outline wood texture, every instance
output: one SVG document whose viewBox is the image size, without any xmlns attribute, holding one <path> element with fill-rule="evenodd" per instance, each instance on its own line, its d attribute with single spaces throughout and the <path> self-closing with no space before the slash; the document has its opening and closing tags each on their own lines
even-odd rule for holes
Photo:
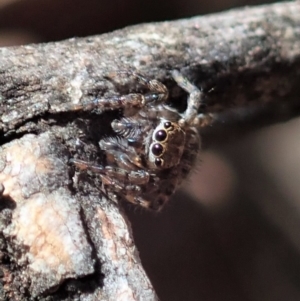
<svg viewBox="0 0 300 301">
<path fill-rule="evenodd" d="M 82 159 L 100 161 L 97 143 L 103 136 L 111 134 L 109 124 L 119 112 L 69 112 L 64 105 L 98 97 L 107 97 L 136 89 L 134 83 L 123 86 L 107 78 L 106 74 L 112 70 L 136 70 L 150 78 L 157 78 L 166 84 L 170 90 L 170 101 L 176 106 L 184 106 L 186 97 L 170 77 L 170 70 L 177 69 L 206 92 L 206 111 L 209 117 L 201 130 L 210 140 L 218 140 L 217 132 L 227 127 L 237 128 L 241 124 L 249 123 L 251 128 L 258 124 L 272 123 L 299 115 L 300 45 L 300 2 L 291 2 L 258 7 L 241 9 L 192 19 L 133 26 L 105 35 L 45 44 L 0 49 L 0 138 L 2 146 L 0 156 L 0 182 L 5 186 L 0 205 L 2 290 L 0 296 L 5 300 L 27 300 L 31 298 L 53 300 L 157 300 L 154 290 L 141 265 L 132 239 L 130 227 L 120 207 L 99 193 L 99 179 L 89 174 L 77 174 L 67 161 L 78 153 Z M 84 142 L 79 148 L 77 138 Z"/>
</svg>

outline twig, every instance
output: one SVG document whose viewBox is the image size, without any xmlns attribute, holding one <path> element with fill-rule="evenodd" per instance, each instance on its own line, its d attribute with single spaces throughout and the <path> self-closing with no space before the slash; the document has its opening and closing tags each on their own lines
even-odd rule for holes
<svg viewBox="0 0 300 301">
<path fill-rule="evenodd" d="M 67 163 L 77 150 L 76 145 L 77 137 L 85 141 L 82 155 L 91 160 L 97 151 L 97 141 L 110 131 L 108 125 L 118 112 L 93 113 L 63 111 L 64 103 L 74 103 L 101 96 L 109 96 L 121 93 L 123 88 L 108 80 L 105 76 L 110 70 L 134 69 L 150 78 L 157 78 L 166 84 L 170 90 L 172 102 L 184 105 L 184 96 L 169 76 L 171 70 L 178 69 L 191 81 L 203 89 L 207 96 L 205 109 L 209 118 L 202 130 L 210 129 L 210 137 L 214 137 L 217 128 L 223 129 L 226 124 L 236 125 L 256 118 L 261 123 L 283 120 L 299 114 L 300 70 L 300 2 L 291 2 L 252 8 L 248 8 L 186 20 L 134 26 L 105 35 L 46 44 L 0 49 L 1 105 L 0 110 L 1 151 L 0 156 L 0 181 L 5 187 L 1 201 L 1 264 L 4 285 L 1 300 L 28 300 L 32 297 L 42 300 L 44 296 L 53 296 L 53 300 L 62 300 L 68 295 L 75 300 L 157 300 L 155 293 L 139 261 L 127 222 L 118 205 L 106 199 L 98 190 L 99 180 L 87 175 L 74 175 L 74 171 Z"/>
</svg>

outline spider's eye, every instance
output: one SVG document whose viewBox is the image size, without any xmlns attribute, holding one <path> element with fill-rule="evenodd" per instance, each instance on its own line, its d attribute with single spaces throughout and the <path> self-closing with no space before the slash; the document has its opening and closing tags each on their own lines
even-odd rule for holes
<svg viewBox="0 0 300 301">
<path fill-rule="evenodd" d="M 166 129 L 172 130 L 173 127 L 171 122 L 168 121 L 164 123 L 165 130 Z"/>
<path fill-rule="evenodd" d="M 162 145 L 158 143 L 155 143 L 152 147 L 151 149 L 152 153 L 156 156 L 160 156 L 163 153 L 164 149 Z"/>
<path fill-rule="evenodd" d="M 155 161 L 155 165 L 158 167 L 162 167 L 163 163 L 163 160 L 159 158 L 156 158 Z"/>
<path fill-rule="evenodd" d="M 167 132 L 164 130 L 159 130 L 155 135 L 155 139 L 158 141 L 162 142 L 166 140 L 167 136 Z"/>
</svg>

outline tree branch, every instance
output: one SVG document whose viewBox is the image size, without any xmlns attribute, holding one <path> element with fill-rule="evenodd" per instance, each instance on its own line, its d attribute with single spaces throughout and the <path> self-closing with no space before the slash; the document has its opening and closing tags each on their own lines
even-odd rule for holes
<svg viewBox="0 0 300 301">
<path fill-rule="evenodd" d="M 252 8 L 248 8 L 186 20 L 134 26 L 100 36 L 68 40 L 62 42 L 0 49 L 0 125 L 2 149 L 0 155 L 0 181 L 5 188 L 0 204 L 2 210 L 0 215 L 1 237 L 1 264 L 4 285 L 2 289 L 3 300 L 21 299 L 28 300 L 32 297 L 52 296 L 53 300 L 63 300 L 67 295 L 74 299 L 87 300 L 157 300 L 154 291 L 140 264 L 127 221 L 118 205 L 106 199 L 99 191 L 99 178 L 88 175 L 77 175 L 67 162 L 79 150 L 84 160 L 97 160 L 94 155 L 98 153 L 97 143 L 103 136 L 111 134 L 108 125 L 118 112 L 91 113 L 83 112 L 68 112 L 63 104 L 126 93 L 126 87 L 118 85 L 105 77 L 109 71 L 134 69 L 150 78 L 157 78 L 166 84 L 170 90 L 170 101 L 183 106 L 185 97 L 170 76 L 170 70 L 178 69 L 191 81 L 202 88 L 206 94 L 207 123 L 202 125 L 201 131 L 213 137 L 228 124 L 236 128 L 238 124 L 256 119 L 261 123 L 269 123 L 299 115 L 300 45 L 300 2 L 291 2 Z M 76 149 L 76 141 L 78 137 L 85 142 L 80 150 Z"/>
</svg>

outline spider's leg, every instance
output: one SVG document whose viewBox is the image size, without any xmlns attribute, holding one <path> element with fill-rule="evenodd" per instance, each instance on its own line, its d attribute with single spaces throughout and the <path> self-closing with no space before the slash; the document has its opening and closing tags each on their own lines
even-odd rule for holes
<svg viewBox="0 0 300 301">
<path fill-rule="evenodd" d="M 141 169 L 136 171 L 128 171 L 128 170 L 116 167 L 98 165 L 88 162 L 81 160 L 76 159 L 72 159 L 70 162 L 77 166 L 80 170 L 90 170 L 94 172 L 99 174 L 105 185 L 113 186 L 113 190 L 122 191 L 128 189 L 136 191 L 140 191 L 139 185 L 148 184 L 150 176 L 149 173 Z"/>
<path fill-rule="evenodd" d="M 115 179 L 121 183 L 125 185 L 127 184 L 134 185 L 140 185 L 147 184 L 149 181 L 150 176 L 149 173 L 144 170 L 141 169 L 136 171 L 128 171 L 128 170 L 116 167 L 112 167 L 106 166 L 105 169 L 105 174 L 111 178 Z"/>
<path fill-rule="evenodd" d="M 132 93 L 132 94 L 117 96 L 109 98 L 97 98 L 93 100 L 86 100 L 79 103 L 68 103 L 59 105 L 59 111 L 91 111 L 94 109 L 99 109 L 103 111 L 122 109 L 141 108 L 145 105 L 146 101 L 144 94 Z"/>
<path fill-rule="evenodd" d="M 154 79 L 150 80 L 149 80 L 143 76 L 138 73 L 131 71 L 123 70 L 119 70 L 121 71 L 113 71 L 108 74 L 108 77 L 112 78 L 116 78 L 121 77 L 126 78 L 131 77 L 135 79 L 138 83 L 147 88 L 150 92 L 144 95 L 146 103 L 151 102 L 164 102 L 168 97 L 168 90 L 166 86 L 160 82 Z"/>
<path fill-rule="evenodd" d="M 124 200 L 132 204 L 137 205 L 143 207 L 147 209 L 158 211 L 161 209 L 161 206 L 153 206 L 151 201 L 148 200 L 144 198 L 140 195 L 141 192 L 134 189 L 136 188 L 128 186 L 127 185 L 126 191 L 121 192 L 117 192 L 117 193 L 113 195 L 116 201 L 123 200 Z M 110 196 L 111 199 L 113 197 L 111 196 Z"/>
<path fill-rule="evenodd" d="M 120 119 L 116 119 L 112 121 L 111 126 L 115 133 L 122 137 L 127 139 L 129 144 L 131 140 L 132 141 L 144 140 L 144 135 L 148 136 L 153 130 L 153 125 L 160 121 L 162 118 L 168 120 L 177 122 L 178 118 L 178 112 L 173 111 L 170 107 L 162 105 L 158 105 L 154 106 L 148 106 L 147 110 L 143 110 L 139 112 L 137 117 L 124 117 Z"/>
<path fill-rule="evenodd" d="M 121 189 L 115 189 L 112 191 L 105 191 L 105 193 L 108 193 L 110 199 L 116 202 L 121 201 L 126 201 L 132 204 L 137 205 L 138 205 L 147 209 L 158 210 L 161 208 L 153 208 L 151 202 L 145 199 L 141 196 L 141 191 L 139 186 L 129 185 L 128 184 L 125 188 Z"/>
<path fill-rule="evenodd" d="M 116 180 L 114 183 L 113 191 L 112 189 L 111 191 L 115 197 L 119 196 L 121 200 L 125 200 L 130 203 L 141 206 L 147 209 L 158 210 L 161 208 L 153 208 L 152 203 L 141 196 L 142 195 L 142 191 L 140 186 L 136 185 L 119 185 Z M 112 187 L 111 184 L 110 187 Z"/>
<path fill-rule="evenodd" d="M 142 161 L 140 155 L 136 152 L 135 148 L 131 147 L 128 145 L 128 141 L 126 139 L 118 138 L 110 138 L 106 139 L 102 139 L 99 143 L 101 149 L 107 153 L 113 155 L 114 162 L 120 167 L 125 169 L 132 170 L 136 170 L 141 167 L 142 167 Z"/>
<path fill-rule="evenodd" d="M 130 203 L 136 205 L 155 211 L 159 211 L 162 207 L 162 204 L 158 202 L 155 202 L 148 200 L 142 196 L 142 191 L 135 188 L 141 188 L 138 186 L 132 186 L 128 185 L 125 190 L 117 192 L 117 195 L 121 197 L 122 200 L 125 200 Z"/>
<path fill-rule="evenodd" d="M 119 168 L 109 167 L 110 166 L 104 167 L 100 165 L 95 165 L 85 161 L 74 159 L 72 159 L 72 163 L 81 169 L 89 169 L 94 172 L 99 173 L 103 186 L 102 191 L 106 193 L 111 193 L 116 194 L 122 198 L 133 204 L 142 206 L 149 209 L 158 210 L 158 208 L 152 208 L 151 202 L 146 200 L 141 196 L 142 190 L 140 185 L 147 184 L 149 180 L 150 175 L 144 170 L 132 171 L 128 172 L 127 170 Z"/>
<path fill-rule="evenodd" d="M 112 128 L 115 132 L 117 134 L 122 137 L 127 139 L 128 142 L 133 141 L 135 140 L 136 142 L 140 141 L 142 144 L 143 140 L 143 137 L 145 133 L 149 133 L 152 127 L 152 124 L 150 118 L 149 119 L 145 119 L 141 118 L 139 120 L 131 118 L 122 118 L 119 120 L 113 120 L 111 124 Z"/>
<path fill-rule="evenodd" d="M 198 110 L 200 106 L 203 102 L 203 93 L 194 85 L 189 82 L 179 71 L 173 69 L 172 74 L 172 75 L 174 79 L 180 87 L 190 94 L 189 95 L 189 96 L 187 104 L 187 108 L 180 122 L 181 123 L 193 124 L 197 118 Z"/>
<path fill-rule="evenodd" d="M 149 173 L 144 170 L 142 166 L 141 158 L 136 152 L 134 148 L 128 146 L 126 139 L 108 138 L 110 139 L 104 139 L 99 142 L 100 148 L 109 154 L 113 155 L 113 161 L 112 163 L 116 166 L 106 166 L 104 169 L 106 175 L 123 183 L 127 184 L 138 185 L 148 184 L 150 177 Z"/>
<path fill-rule="evenodd" d="M 116 119 L 112 121 L 111 125 L 114 132 L 121 136 L 125 138 L 132 138 L 140 135 L 144 130 L 144 123 L 132 118 L 121 118 L 120 120 Z"/>
<path fill-rule="evenodd" d="M 3 194 L 5 189 L 4 185 L 0 182 L 0 198 Z"/>
<path fill-rule="evenodd" d="M 104 173 L 105 167 L 101 165 L 97 165 L 87 161 L 76 159 L 72 158 L 74 159 L 70 159 L 69 162 L 73 164 L 81 170 L 90 170 L 96 173 L 102 174 L 101 173 L 105 174 Z"/>
<path fill-rule="evenodd" d="M 68 103 L 59 105 L 59 111 L 90 111 L 94 109 L 98 109 L 103 111 L 120 109 L 127 110 L 133 109 L 138 109 L 142 108 L 149 103 L 152 104 L 156 104 L 165 101 L 168 97 L 168 91 L 167 87 L 160 82 L 154 79 L 153 80 L 149 80 L 137 73 L 128 71 L 112 71 L 107 76 L 111 78 L 124 77 L 132 77 L 138 81 L 141 85 L 147 88 L 149 92 L 144 94 L 142 93 L 135 93 L 107 98 L 98 98 L 91 100 L 86 100 L 79 103 Z"/>
</svg>

